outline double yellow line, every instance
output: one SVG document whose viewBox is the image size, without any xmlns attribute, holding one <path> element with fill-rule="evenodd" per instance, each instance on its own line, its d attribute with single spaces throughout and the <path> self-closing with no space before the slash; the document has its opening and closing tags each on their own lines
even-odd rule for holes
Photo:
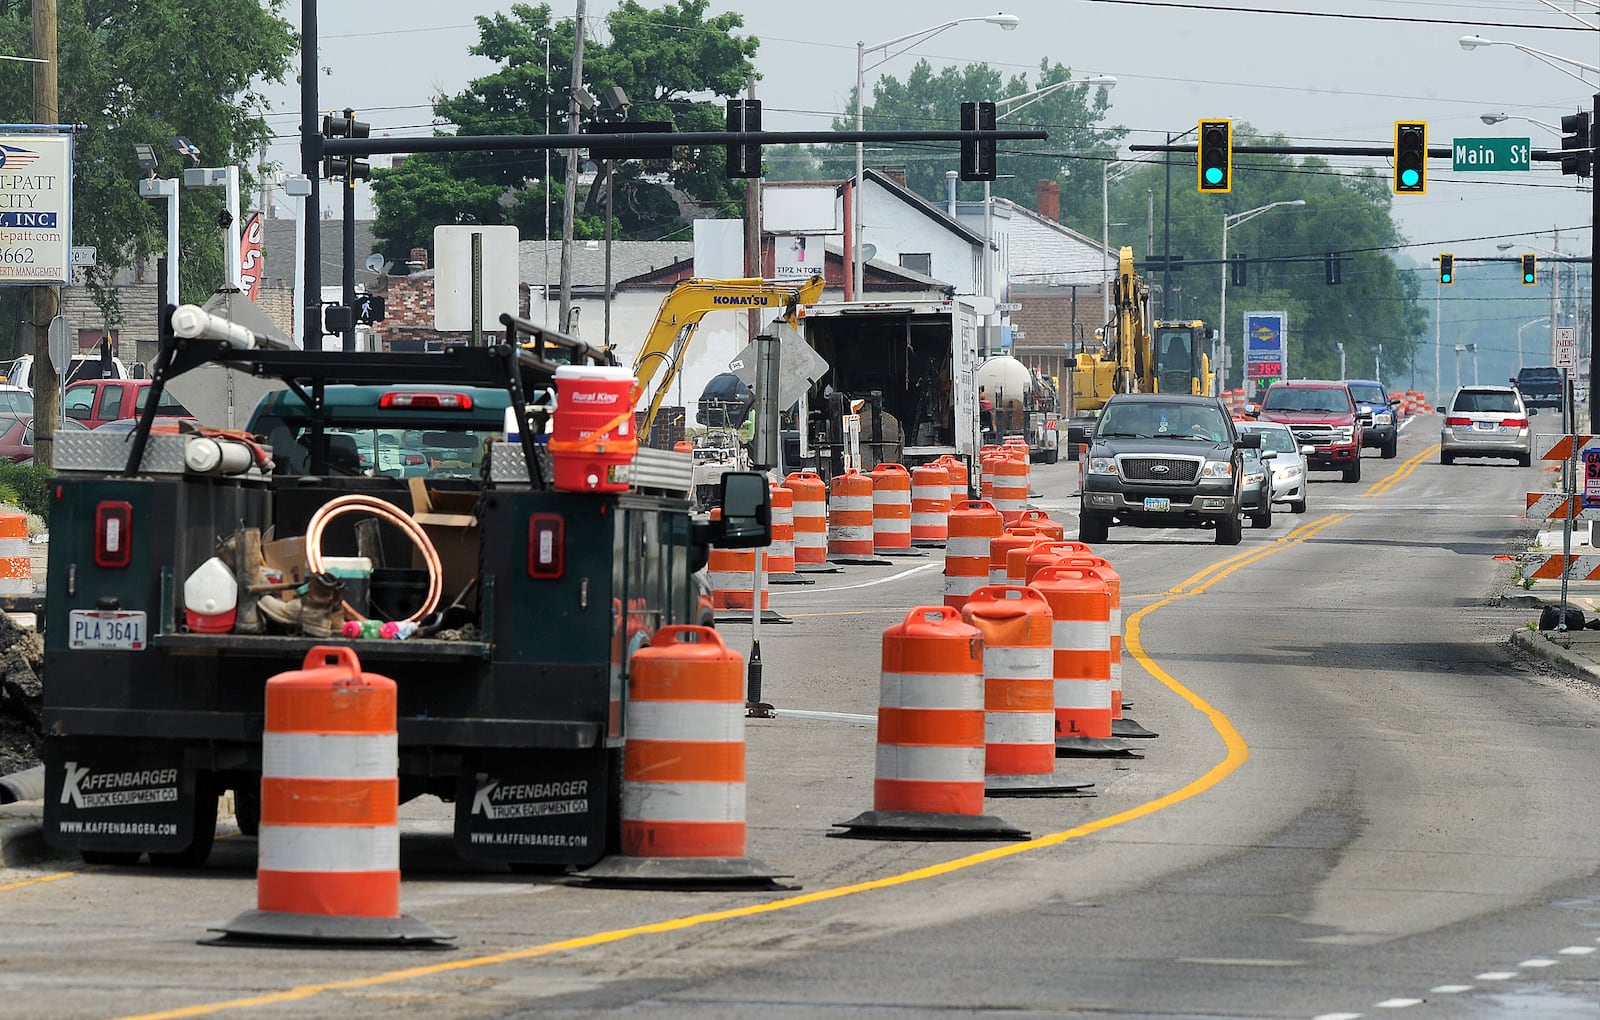
<svg viewBox="0 0 1600 1020">
<path fill-rule="evenodd" d="M 1402 480 L 1410 475 L 1423 463 L 1430 461 L 1440 450 L 1438 443 L 1425 448 L 1402 463 L 1394 472 L 1370 486 L 1362 495 L 1366 498 L 1374 498 L 1388 493 Z"/>
<path fill-rule="evenodd" d="M 1254 548 L 1234 555 L 1195 574 L 1156 596 L 1160 600 L 1148 606 L 1144 612 L 1169 603 L 1176 598 L 1201 594 L 1218 581 L 1244 567 L 1292 546 L 1302 543 L 1329 527 L 1349 518 L 1350 514 L 1333 514 L 1301 525 L 1262 548 Z"/>
</svg>

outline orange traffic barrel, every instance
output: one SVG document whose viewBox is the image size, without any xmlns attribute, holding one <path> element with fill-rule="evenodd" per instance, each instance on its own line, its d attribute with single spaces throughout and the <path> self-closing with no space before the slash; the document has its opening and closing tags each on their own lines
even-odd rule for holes
<svg viewBox="0 0 1600 1020">
<path fill-rule="evenodd" d="M 1027 834 L 983 813 L 985 750 L 983 643 L 980 631 L 960 620 L 957 611 L 947 607 L 918 607 L 882 634 L 874 809 L 840 825 L 852 836 L 880 837 L 886 833 L 913 835 L 920 832 L 942 838 L 1023 837 Z"/>
<path fill-rule="evenodd" d="M 1001 512 L 1008 525 L 1017 522 L 1026 508 L 1029 483 L 1029 465 L 1024 456 L 1020 457 L 1014 452 L 1004 451 L 991 458 L 993 502 Z M 1027 449 L 1012 447 L 1010 451 Z"/>
<path fill-rule="evenodd" d="M 1068 784 L 1053 778 L 1056 759 L 1052 615 L 1042 592 L 1025 586 L 987 585 L 976 590 L 963 609 L 963 620 L 982 633 L 985 719 L 985 782 L 988 795 L 1058 793 L 1084 789 L 1089 783 Z"/>
<path fill-rule="evenodd" d="M 1108 583 L 1091 568 L 1058 564 L 1040 568 L 1030 585 L 1044 595 L 1053 615 L 1053 675 L 1055 682 L 1056 753 L 1067 755 L 1132 755 L 1128 744 L 1113 737 L 1110 668 L 1110 596 Z"/>
<path fill-rule="evenodd" d="M 1111 679 L 1113 714 L 1113 733 L 1120 737 L 1151 738 L 1159 735 L 1124 714 L 1125 703 L 1122 661 L 1122 619 L 1120 575 L 1104 557 L 1087 554 L 1065 556 L 1062 561 L 1066 565 L 1094 570 L 1107 581 L 1111 600 L 1110 634 L 1111 650 Z"/>
<path fill-rule="evenodd" d="M 1008 554 L 1008 577 L 1011 583 L 1030 583 L 1039 570 L 1046 566 L 1062 562 L 1069 556 L 1093 556 L 1093 551 L 1083 543 L 1072 540 L 1046 540 L 1035 543 L 1027 552 L 1020 580 L 1015 579 L 1016 575 L 1012 558 L 1015 554 Z"/>
<path fill-rule="evenodd" d="M 32 596 L 34 592 L 32 561 L 29 546 L 26 514 L 0 514 L 0 595 Z"/>
<path fill-rule="evenodd" d="M 897 463 L 883 463 L 874 468 L 870 475 L 872 485 L 873 545 L 875 552 L 897 552 L 911 549 L 912 540 L 911 531 L 911 475 L 905 467 Z"/>
<path fill-rule="evenodd" d="M 1019 517 L 1017 523 L 1033 526 L 1056 540 L 1065 539 L 1065 526 L 1052 520 L 1044 509 L 1030 508 L 1023 511 Z"/>
<path fill-rule="evenodd" d="M 364 671 L 350 646 L 315 646 L 308 651 L 302 669 L 277 674 L 266 681 L 257 877 L 258 905 L 218 929 L 230 937 L 284 941 L 425 942 L 445 937 L 427 925 L 400 914 L 397 686 L 392 679 Z"/>
<path fill-rule="evenodd" d="M 768 881 L 776 875 L 762 863 L 746 857 L 746 772 L 744 660 L 725 646 L 715 630 L 700 626 L 672 625 L 661 628 L 631 657 L 621 791 L 621 852 L 580 873 L 583 878 L 605 882 L 652 881 L 703 884 Z"/>
<path fill-rule="evenodd" d="M 992 541 L 1004 535 L 1003 518 L 989 501 L 965 499 L 953 505 L 949 518 L 944 575 L 945 579 L 944 604 L 959 610 L 973 591 L 989 582 L 990 548 Z"/>
<path fill-rule="evenodd" d="M 1013 549 L 1031 547 L 1036 540 L 1045 536 L 1037 529 L 1030 526 L 1009 526 L 1005 528 L 1004 534 L 991 542 L 989 576 L 991 584 L 1006 584 L 1008 579 L 1008 562 L 1009 552 Z"/>
<path fill-rule="evenodd" d="M 712 605 L 715 610 L 736 610 L 749 611 L 754 608 L 758 563 L 755 549 L 723 549 L 713 546 L 709 555 L 707 567 L 708 579 L 712 592 Z M 762 583 L 760 607 L 765 612 L 769 607 L 769 589 Z M 721 518 L 720 508 L 713 508 L 710 515 L 713 521 Z M 762 580 L 765 580 L 764 564 L 762 564 Z"/>
<path fill-rule="evenodd" d="M 828 523 L 828 553 L 830 558 L 872 558 L 874 544 L 873 481 L 868 477 L 853 469 L 834 478 L 831 483 Z"/>
<path fill-rule="evenodd" d="M 999 447 L 995 445 L 985 445 L 980 450 L 980 479 L 981 483 L 980 494 L 983 499 L 993 499 L 994 464 L 999 454 Z"/>
<path fill-rule="evenodd" d="M 772 482 L 770 508 L 772 533 L 770 543 L 763 558 L 765 568 L 769 576 L 794 575 L 796 565 L 795 530 L 792 491 Z"/>
<path fill-rule="evenodd" d="M 788 474 L 782 486 L 791 491 L 794 520 L 795 561 L 797 565 L 826 563 L 827 557 L 827 486 L 815 472 L 805 471 Z"/>
<path fill-rule="evenodd" d="M 959 458 L 946 454 L 938 459 L 937 463 L 946 470 L 949 481 L 949 500 L 952 507 L 961 501 L 969 498 L 969 488 L 970 474 L 966 463 Z"/>
<path fill-rule="evenodd" d="M 951 509 L 949 475 L 942 465 L 921 465 L 911 470 L 911 540 L 914 545 L 943 546 L 948 538 L 948 516 Z"/>
</svg>

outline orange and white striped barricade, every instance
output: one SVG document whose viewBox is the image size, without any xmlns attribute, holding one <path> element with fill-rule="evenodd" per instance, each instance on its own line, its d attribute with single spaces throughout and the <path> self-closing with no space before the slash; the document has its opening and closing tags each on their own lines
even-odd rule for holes
<svg viewBox="0 0 1600 1020">
<path fill-rule="evenodd" d="M 771 516 L 772 538 L 762 558 L 768 584 L 802 584 L 811 583 L 806 579 L 798 577 L 796 571 L 795 520 L 792 490 L 773 482 L 771 486 Z"/>
<path fill-rule="evenodd" d="M 734 611 L 746 613 L 753 611 L 756 599 L 758 560 L 756 549 L 723 549 L 713 546 L 710 550 L 707 567 L 708 579 L 712 592 L 713 610 L 719 613 Z M 760 607 L 764 614 L 769 610 L 769 592 L 765 582 L 765 564 L 761 563 Z M 713 508 L 710 515 L 712 520 L 720 520 L 721 508 Z"/>
<path fill-rule="evenodd" d="M 943 465 L 919 465 L 911 470 L 911 510 L 910 533 L 913 546 L 940 547 L 945 545 L 948 535 L 948 517 L 950 509 L 950 493 L 949 475 Z"/>
<path fill-rule="evenodd" d="M 983 813 L 985 754 L 983 643 L 979 630 L 961 621 L 957 611 L 948 607 L 918 607 L 883 633 L 873 809 L 839 825 L 852 837 L 879 838 L 889 835 L 906 838 L 1026 838 L 1026 833 Z"/>
<path fill-rule="evenodd" d="M 1057 564 L 1041 568 L 1030 585 L 1043 594 L 1053 614 L 1056 743 L 1057 755 L 1142 757 L 1113 735 L 1110 666 L 1110 586 L 1091 568 Z"/>
<path fill-rule="evenodd" d="M 828 554 L 830 560 L 843 563 L 862 562 L 878 562 L 873 553 L 874 536 L 873 485 L 871 478 L 853 469 L 833 478 L 830 487 L 828 526 Z"/>
<path fill-rule="evenodd" d="M 715 629 L 672 624 L 661 628 L 630 659 L 621 798 L 621 854 L 605 858 L 578 877 L 605 884 L 668 882 L 676 887 L 762 883 L 768 884 L 780 874 L 747 855 L 744 658 L 725 646 Z"/>
<path fill-rule="evenodd" d="M 1125 697 L 1122 656 L 1122 619 L 1120 575 L 1105 558 L 1091 554 L 1065 556 L 1062 562 L 1070 566 L 1092 569 L 1107 581 L 1111 602 L 1110 632 L 1111 644 L 1111 670 L 1113 709 L 1113 734 L 1120 737 L 1141 738 L 1153 738 L 1160 735 L 1125 715 L 1125 709 L 1131 708 L 1131 700 Z"/>
<path fill-rule="evenodd" d="M 949 517 L 949 533 L 946 544 L 944 604 L 959 611 L 972 592 L 990 582 L 990 547 L 993 541 L 1004 534 L 1003 518 L 989 501 L 966 499 L 954 504 Z"/>
<path fill-rule="evenodd" d="M 982 633 L 985 719 L 985 790 L 990 796 L 1063 794 L 1083 790 L 1093 783 L 1070 783 L 1054 775 L 1056 755 L 1052 615 L 1042 592 L 1025 586 L 987 585 L 975 591 L 963 609 L 962 619 Z"/>
<path fill-rule="evenodd" d="M 828 548 L 828 523 L 827 486 L 816 472 L 804 471 L 790 473 L 784 480 L 783 487 L 791 490 L 794 519 L 796 571 L 804 572 L 809 567 L 818 567 L 826 564 Z"/>
<path fill-rule="evenodd" d="M 989 576 L 991 584 L 1008 584 L 1009 552 L 1018 548 L 1031 548 L 1035 541 L 1047 537 L 1037 529 L 1031 526 L 1008 525 L 1002 535 L 991 542 Z"/>
<path fill-rule="evenodd" d="M 1003 453 L 991 458 L 993 477 L 993 501 L 1009 525 L 1018 521 L 1025 509 L 1028 495 L 1029 463 L 1014 453 Z"/>
<path fill-rule="evenodd" d="M 364 671 L 350 646 L 315 646 L 308 651 L 302 669 L 277 674 L 266 681 L 257 876 L 257 909 L 242 913 L 220 928 L 225 940 L 295 942 L 427 943 L 447 937 L 421 921 L 400 913 L 397 687 L 392 679 Z"/>
<path fill-rule="evenodd" d="M 1061 523 L 1053 521 L 1044 510 L 1035 508 L 1024 509 L 1016 524 L 1035 527 L 1048 536 L 1056 540 L 1065 540 L 1065 527 Z"/>
<path fill-rule="evenodd" d="M 31 556 L 28 541 L 26 514 L 0 514 L 0 595 L 11 596 L 33 596 L 34 586 Z"/>
<path fill-rule="evenodd" d="M 1026 544 L 1012 546 L 1007 549 L 1005 579 L 1001 583 L 1009 585 L 1024 585 L 1026 581 L 1026 564 L 1038 548 L 1055 541 L 1045 533 L 1036 531 Z"/>
<path fill-rule="evenodd" d="M 1005 440 L 1002 446 L 1002 451 L 1010 454 L 1014 459 L 1018 459 L 1026 468 L 1023 479 L 1023 486 L 1025 490 L 1024 499 L 1031 493 L 1031 470 L 1032 460 L 1031 449 L 1021 437 L 1013 437 Z"/>
<path fill-rule="evenodd" d="M 883 463 L 874 468 L 870 474 L 872 487 L 873 529 L 873 552 L 880 555 L 908 555 L 912 549 L 911 522 L 912 511 L 911 474 L 905 467 L 897 463 Z"/>
<path fill-rule="evenodd" d="M 980 498 L 993 501 L 994 472 L 994 465 L 999 455 L 999 447 L 994 445 L 987 445 L 980 448 Z"/>
<path fill-rule="evenodd" d="M 951 507 L 964 500 L 970 498 L 970 474 L 967 464 L 959 458 L 947 454 L 941 456 L 936 463 L 946 470 L 949 480 L 949 500 Z"/>
<path fill-rule="evenodd" d="M 1009 583 L 1029 584 L 1040 569 L 1058 563 L 1071 556 L 1094 556 L 1093 550 L 1082 542 L 1062 539 L 1038 542 L 1027 551 L 1020 580 L 1015 580 L 1016 575 L 1011 562 L 1011 555 L 1008 555 L 1008 577 L 1014 578 Z"/>
</svg>

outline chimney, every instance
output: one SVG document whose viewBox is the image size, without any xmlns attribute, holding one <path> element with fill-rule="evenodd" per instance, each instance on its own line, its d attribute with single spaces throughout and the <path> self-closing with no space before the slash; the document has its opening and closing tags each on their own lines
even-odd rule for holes
<svg viewBox="0 0 1600 1020">
<path fill-rule="evenodd" d="M 1060 184 L 1054 180 L 1038 180 L 1037 185 L 1037 210 L 1041 217 L 1057 223 L 1060 219 Z"/>
<path fill-rule="evenodd" d="M 428 270 L 428 249 L 421 247 L 411 249 L 406 264 L 410 272 L 414 273 Z"/>
<path fill-rule="evenodd" d="M 903 165 L 881 166 L 879 171 L 887 178 L 897 184 L 902 188 L 908 188 L 907 168 Z"/>
</svg>

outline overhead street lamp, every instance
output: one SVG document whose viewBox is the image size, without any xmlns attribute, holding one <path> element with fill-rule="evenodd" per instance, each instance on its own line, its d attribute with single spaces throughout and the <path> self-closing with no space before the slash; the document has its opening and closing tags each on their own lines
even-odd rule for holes
<svg viewBox="0 0 1600 1020">
<path fill-rule="evenodd" d="M 1550 316 L 1543 316 L 1519 325 L 1517 329 L 1517 349 L 1518 359 L 1517 366 L 1520 373 L 1525 363 L 1522 336 L 1523 331 L 1526 327 L 1534 325 L 1540 322 L 1550 321 Z"/>
<path fill-rule="evenodd" d="M 1228 264 L 1228 233 L 1230 229 L 1272 209 L 1288 206 L 1301 207 L 1307 205 L 1303 199 L 1279 201 L 1231 215 L 1224 215 L 1222 226 L 1222 262 L 1220 272 L 1220 300 L 1218 330 L 1218 347 L 1221 352 L 1221 385 L 1226 386 L 1229 353 L 1226 338 L 1226 326 L 1227 322 L 1226 301 L 1229 269 Z M 1246 355 L 1242 344 L 1241 349 L 1241 361 L 1247 371 Z"/>
<path fill-rule="evenodd" d="M 884 56 L 869 66 L 874 68 L 905 52 L 911 46 L 960 24 L 976 22 L 994 24 L 1009 32 L 1020 24 L 1020 17 L 998 12 L 992 15 L 959 18 L 871 45 L 858 42 L 855 124 L 857 132 L 863 129 L 864 103 L 864 73 L 871 68 L 864 62 L 868 53 L 882 51 Z M 852 231 L 849 248 L 849 261 L 853 264 L 845 266 L 852 280 L 852 296 L 859 300 L 863 285 L 864 264 L 859 254 L 863 238 L 862 197 L 864 174 L 864 143 L 858 140 L 855 146 L 855 171 L 851 195 Z M 890 48 L 903 43 L 908 44 L 897 52 L 890 52 Z"/>
<path fill-rule="evenodd" d="M 1600 67 L 1517 43 L 1503 40 L 1492 40 L 1476 35 L 1467 35 L 1459 38 L 1459 44 L 1463 50 L 1469 51 L 1483 47 L 1501 45 L 1508 46 L 1529 55 L 1551 67 L 1592 87 L 1593 83 L 1561 65 L 1567 64 L 1592 73 L 1600 73 Z"/>
<path fill-rule="evenodd" d="M 1532 118 L 1519 115 L 1511 115 L 1503 113 L 1485 113 L 1480 115 L 1480 120 L 1486 125 L 1492 126 L 1510 120 L 1517 120 L 1527 122 L 1548 130 L 1558 135 L 1562 134 L 1560 129 L 1557 125 Z"/>
</svg>

